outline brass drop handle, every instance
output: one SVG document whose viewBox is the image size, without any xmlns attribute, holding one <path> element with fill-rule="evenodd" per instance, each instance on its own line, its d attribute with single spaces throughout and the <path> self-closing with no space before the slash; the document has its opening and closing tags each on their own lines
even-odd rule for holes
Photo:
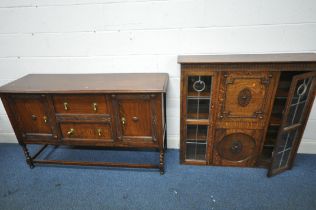
<svg viewBox="0 0 316 210">
<path fill-rule="evenodd" d="M 48 121 L 48 117 L 47 116 L 43 116 L 44 123 L 47 123 Z"/>
<path fill-rule="evenodd" d="M 121 121 L 124 128 L 126 124 L 126 118 L 124 117 L 123 118 L 122 116 Z"/>
<path fill-rule="evenodd" d="M 67 112 L 68 108 L 68 103 L 66 102 L 64 102 L 64 110 L 66 110 Z"/>
<path fill-rule="evenodd" d="M 67 133 L 68 136 L 73 135 L 75 130 L 72 128 L 70 128 L 70 129 Z"/>
<path fill-rule="evenodd" d="M 95 101 L 93 104 L 92 102 L 93 111 L 96 112 L 97 112 L 97 103 Z"/>
<path fill-rule="evenodd" d="M 102 136 L 102 129 L 98 128 L 97 130 L 99 138 L 100 137 Z"/>
</svg>

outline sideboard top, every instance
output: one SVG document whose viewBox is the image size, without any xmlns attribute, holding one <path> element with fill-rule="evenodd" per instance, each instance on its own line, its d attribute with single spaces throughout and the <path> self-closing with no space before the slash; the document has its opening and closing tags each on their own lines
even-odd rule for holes
<svg viewBox="0 0 316 210">
<path fill-rule="evenodd" d="M 120 74 L 30 74 L 5 85 L 0 88 L 0 93 L 141 93 L 162 92 L 166 92 L 168 80 L 168 73 L 122 73 Z"/>
<path fill-rule="evenodd" d="M 204 63 L 281 63 L 304 62 L 316 62 L 316 53 L 284 53 L 280 54 L 242 54 L 220 55 L 182 55 L 178 56 L 178 63 L 182 64 L 189 63 L 187 64 Z"/>
</svg>

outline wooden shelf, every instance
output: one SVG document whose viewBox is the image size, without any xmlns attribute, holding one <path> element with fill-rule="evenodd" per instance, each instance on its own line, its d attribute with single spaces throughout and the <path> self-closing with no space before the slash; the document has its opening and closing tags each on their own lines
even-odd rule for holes
<svg viewBox="0 0 316 210">
<path fill-rule="evenodd" d="M 286 98 L 288 94 L 288 93 L 289 92 L 284 89 L 278 89 L 276 93 L 276 97 L 285 97 Z"/>
<path fill-rule="evenodd" d="M 269 125 L 272 126 L 280 126 L 282 122 L 282 118 L 277 117 L 272 115 L 270 118 L 270 122 Z"/>
<path fill-rule="evenodd" d="M 264 144 L 263 147 L 266 148 L 274 148 L 274 144 Z"/>
</svg>

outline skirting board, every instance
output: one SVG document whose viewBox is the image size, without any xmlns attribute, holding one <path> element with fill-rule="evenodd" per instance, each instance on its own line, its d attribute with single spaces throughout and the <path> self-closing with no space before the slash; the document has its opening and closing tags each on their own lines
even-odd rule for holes
<svg viewBox="0 0 316 210">
<path fill-rule="evenodd" d="M 315 154 L 316 154 L 316 140 L 310 139 L 303 139 L 298 151 L 298 153 Z M 17 141 L 14 133 L 4 133 L 0 134 L 0 143 L 17 143 Z M 179 149 L 179 136 L 177 135 L 168 135 L 168 140 L 167 138 L 168 144 L 168 148 L 173 149 Z"/>
</svg>

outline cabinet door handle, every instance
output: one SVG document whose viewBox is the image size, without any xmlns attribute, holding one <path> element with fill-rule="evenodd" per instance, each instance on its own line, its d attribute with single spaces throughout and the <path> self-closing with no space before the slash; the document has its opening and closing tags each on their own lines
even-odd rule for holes
<svg viewBox="0 0 316 210">
<path fill-rule="evenodd" d="M 136 122 L 140 119 L 139 118 L 135 116 L 131 118 L 133 119 L 132 120 Z"/>
<path fill-rule="evenodd" d="M 124 117 L 121 118 L 122 126 L 125 127 L 126 123 L 126 118 Z"/>
<path fill-rule="evenodd" d="M 68 108 L 68 103 L 66 102 L 64 102 L 64 110 L 66 110 L 67 112 Z"/>
<path fill-rule="evenodd" d="M 32 116 L 31 116 L 33 121 L 35 121 L 37 118 L 37 116 L 33 114 Z"/>
<path fill-rule="evenodd" d="M 96 112 L 97 112 L 97 103 L 95 101 L 93 104 L 92 102 L 93 111 Z"/>
<path fill-rule="evenodd" d="M 69 128 L 71 129 L 67 132 L 68 137 L 69 136 L 73 135 L 75 130 L 73 128 Z"/>
<path fill-rule="evenodd" d="M 43 116 L 44 123 L 47 123 L 48 121 L 48 117 L 47 116 Z"/>
<path fill-rule="evenodd" d="M 102 136 L 102 129 L 98 128 L 97 130 L 99 138 L 100 137 Z"/>
</svg>

